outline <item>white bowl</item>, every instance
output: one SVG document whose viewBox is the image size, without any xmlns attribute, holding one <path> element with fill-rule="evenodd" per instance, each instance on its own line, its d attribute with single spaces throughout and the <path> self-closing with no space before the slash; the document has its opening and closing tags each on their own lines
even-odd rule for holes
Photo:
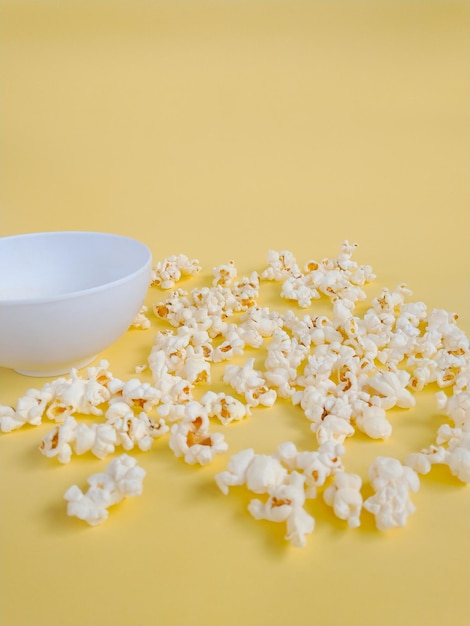
<svg viewBox="0 0 470 626">
<path fill-rule="evenodd" d="M 65 231 L 27 234 L 0 238 L 0 366 L 11 368 L 20 373 L 33 376 L 55 376 L 89 364 L 97 354 L 115 342 L 129 327 L 142 306 L 149 286 L 151 267 L 151 253 L 143 243 L 128 237 L 106 233 Z"/>
</svg>

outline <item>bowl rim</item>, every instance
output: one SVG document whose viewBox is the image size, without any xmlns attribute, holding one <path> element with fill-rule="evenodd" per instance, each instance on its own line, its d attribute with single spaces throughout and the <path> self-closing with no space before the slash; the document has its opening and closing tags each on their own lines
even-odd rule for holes
<svg viewBox="0 0 470 626">
<path fill-rule="evenodd" d="M 89 288 L 66 292 L 54 295 L 48 296 L 4 299 L 0 297 L 0 307 L 9 307 L 21 305 L 34 305 L 50 303 L 79 298 L 85 295 L 107 290 L 129 281 L 148 267 L 149 271 L 152 261 L 152 254 L 150 248 L 144 243 L 138 239 L 129 236 L 116 233 L 101 231 L 69 230 L 63 230 L 59 231 L 45 231 L 33 232 L 3 236 L 0 237 L 0 244 L 6 240 L 32 238 L 46 236 L 81 235 L 94 236 L 119 239 L 130 241 L 140 245 L 146 253 L 146 259 L 137 270 L 118 279 Z M 149 273 L 149 286 L 150 284 L 150 272 Z"/>
</svg>

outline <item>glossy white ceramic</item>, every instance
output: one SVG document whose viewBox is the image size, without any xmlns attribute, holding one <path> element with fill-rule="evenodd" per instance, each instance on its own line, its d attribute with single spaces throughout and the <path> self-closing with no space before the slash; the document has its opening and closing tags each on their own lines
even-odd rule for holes
<svg viewBox="0 0 470 626">
<path fill-rule="evenodd" d="M 151 266 L 151 252 L 143 243 L 128 237 L 107 233 L 66 231 L 27 234 L 0 238 L 0 366 L 14 369 L 20 373 L 35 376 L 55 376 L 86 365 L 99 353 L 119 338 L 129 327 L 143 303 L 149 285 Z"/>
</svg>

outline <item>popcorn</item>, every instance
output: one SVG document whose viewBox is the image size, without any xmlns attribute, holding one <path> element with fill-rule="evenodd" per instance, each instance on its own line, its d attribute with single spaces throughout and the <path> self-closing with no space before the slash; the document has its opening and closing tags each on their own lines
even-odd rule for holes
<svg viewBox="0 0 470 626">
<path fill-rule="evenodd" d="M 206 410 L 208 417 L 217 417 L 221 423 L 225 425 L 234 421 L 238 421 L 244 418 L 247 414 L 247 409 L 244 404 L 232 396 L 225 394 L 224 392 L 216 393 L 212 391 L 207 391 L 201 399 L 201 403 Z"/>
<path fill-rule="evenodd" d="M 191 306 L 191 301 L 186 291 L 182 289 L 177 289 L 172 291 L 171 291 L 168 297 L 162 301 L 153 305 L 152 308 L 153 312 L 157 318 L 165 320 L 175 327 L 181 326 L 191 319 L 192 315 Z"/>
<path fill-rule="evenodd" d="M 448 396 L 442 391 L 437 392 L 436 395 L 437 404 L 439 409 L 444 411 L 452 420 L 455 426 L 462 427 L 470 423 L 470 389 L 454 392 L 452 395 Z"/>
<path fill-rule="evenodd" d="M 151 273 L 151 285 L 159 287 L 165 290 L 172 289 L 179 280 L 184 276 L 189 276 L 194 275 L 200 272 L 202 268 L 197 259 L 190 260 L 186 255 L 182 254 L 168 256 L 162 261 L 156 263 Z"/>
<path fill-rule="evenodd" d="M 268 307 L 262 307 L 257 305 L 253 305 L 246 310 L 240 317 L 240 326 L 245 332 L 254 331 L 263 338 L 271 337 L 278 329 L 282 327 L 283 321 L 281 316 L 278 312 L 270 311 Z M 252 347 L 258 347 L 256 344 Z"/>
<path fill-rule="evenodd" d="M 108 518 L 110 506 L 118 503 L 126 497 L 140 495 L 143 490 L 143 479 L 146 474 L 145 470 L 137 465 L 136 459 L 124 454 L 109 462 L 105 472 L 92 475 L 88 479 L 89 489 L 84 493 L 77 485 L 73 485 L 65 492 L 64 497 L 67 502 L 67 514 L 78 518 L 93 526 L 100 524 Z"/>
<path fill-rule="evenodd" d="M 225 471 L 218 473 L 215 477 L 216 482 L 220 490 L 227 496 L 230 487 L 243 485 L 245 484 L 250 491 L 261 494 L 266 493 L 272 488 L 278 485 L 282 484 L 287 475 L 287 470 L 283 466 L 278 459 L 272 456 L 255 454 L 254 450 L 250 448 L 242 451 L 232 456 Z"/>
<path fill-rule="evenodd" d="M 103 423 L 98 424 L 94 423 L 88 425 L 84 423 L 78 423 L 76 419 L 71 415 L 66 417 L 63 423 L 57 426 L 44 437 L 39 447 L 40 451 L 48 458 L 56 457 L 62 463 L 69 463 L 73 452 L 80 455 L 90 451 L 97 457 L 101 459 L 113 453 L 118 442 L 117 432 L 111 424 Z"/>
<path fill-rule="evenodd" d="M 278 329 L 273 333 L 272 340 L 268 347 L 267 356 L 264 363 L 266 369 L 265 378 L 268 384 L 277 388 L 277 392 L 280 397 L 288 398 L 293 395 L 297 381 L 297 370 L 308 354 L 308 348 L 303 344 L 298 342 L 296 338 L 291 338 L 284 329 Z"/>
<path fill-rule="evenodd" d="M 296 457 L 294 468 L 300 471 L 305 475 L 306 480 L 305 485 L 307 498 L 316 498 L 318 488 L 324 485 L 329 476 L 337 471 L 342 469 L 342 456 L 345 451 L 343 445 L 335 441 L 329 440 L 319 446 L 318 450 L 312 451 L 306 451 L 298 453 Z"/>
<path fill-rule="evenodd" d="M 227 287 L 231 285 L 236 278 L 237 272 L 234 260 L 229 260 L 227 264 L 220 265 L 213 268 L 213 273 L 214 277 L 213 282 L 213 286 L 218 286 Z"/>
<path fill-rule="evenodd" d="M 241 329 L 235 324 L 228 324 L 223 332 L 225 339 L 217 346 L 212 349 L 211 359 L 215 364 L 223 361 L 232 359 L 235 355 L 243 355 L 245 347 L 245 342 L 241 335 Z M 260 345 L 261 345 L 263 339 L 259 336 L 261 340 Z M 253 339 L 251 339 L 252 343 L 253 346 Z"/>
<path fill-rule="evenodd" d="M 202 351 L 197 351 L 190 344 L 186 350 L 185 358 L 176 369 L 176 375 L 180 376 L 185 379 L 191 384 L 196 384 L 202 382 L 211 383 L 211 373 L 210 364 L 206 359 Z"/>
<path fill-rule="evenodd" d="M 55 388 L 56 384 L 46 383 L 40 390 L 34 389 L 28 389 L 24 396 L 20 397 L 16 404 L 16 410 L 13 407 L 0 405 L 0 430 L 3 432 L 10 432 L 19 428 L 26 424 L 36 426 L 42 424 L 42 418 L 48 405 L 55 396 Z"/>
<path fill-rule="evenodd" d="M 280 296 L 288 300 L 295 300 L 301 308 L 309 308 L 313 299 L 320 299 L 320 294 L 317 289 L 309 284 L 309 278 L 303 275 L 299 276 L 294 276 L 290 275 L 285 279 L 282 285 Z"/>
<path fill-rule="evenodd" d="M 248 510 L 254 518 L 258 520 L 262 519 L 275 522 L 287 522 L 287 532 L 286 539 L 290 541 L 293 546 L 302 547 L 306 546 L 306 535 L 313 532 L 315 524 L 314 518 L 304 510 L 305 497 L 304 486 L 305 477 L 294 471 L 288 477 L 285 483 L 272 487 L 269 491 L 269 499 L 265 502 L 255 498 L 248 504 Z"/>
<path fill-rule="evenodd" d="M 262 272 L 261 277 L 266 280 L 281 281 L 287 278 L 291 275 L 300 275 L 301 272 L 295 258 L 291 252 L 287 250 L 275 251 L 271 249 L 268 253 L 267 259 L 268 267 Z"/>
<path fill-rule="evenodd" d="M 378 371 L 371 377 L 367 379 L 366 386 L 379 394 L 379 405 L 385 409 L 389 409 L 396 405 L 401 408 L 410 408 L 414 406 L 416 402 L 414 397 L 408 389 L 406 389 L 411 377 L 409 373 L 404 370 L 396 370 L 390 371 Z"/>
<path fill-rule="evenodd" d="M 333 483 L 325 489 L 323 496 L 324 500 L 328 505 L 333 507 L 335 515 L 340 519 L 347 521 L 350 528 L 355 528 L 360 526 L 360 516 L 363 500 L 360 490 L 362 485 L 362 480 L 360 475 L 339 471 L 334 474 Z"/>
<path fill-rule="evenodd" d="M 70 379 L 64 379 L 53 387 L 55 392 L 53 399 L 46 410 L 46 415 L 49 419 L 57 421 L 63 421 L 66 417 L 75 413 L 98 415 L 102 415 L 102 411 L 98 406 L 110 399 L 110 393 L 106 385 L 99 382 L 94 378 L 83 378 L 79 376 L 76 369 L 71 369 Z"/>
<path fill-rule="evenodd" d="M 161 419 L 157 425 L 152 423 L 147 415 L 143 410 L 137 417 L 131 409 L 125 402 L 118 402 L 110 405 L 106 413 L 107 424 L 111 425 L 116 430 L 117 441 L 117 445 L 121 445 L 125 450 L 130 450 L 136 446 L 143 451 L 147 451 L 151 448 L 154 437 L 167 433 L 169 429 L 164 420 Z"/>
<path fill-rule="evenodd" d="M 223 493 L 238 484 L 261 496 L 250 501 L 249 510 L 254 518 L 286 523 L 286 540 L 303 547 L 316 522 L 304 509 L 305 502 L 323 492 L 324 502 L 351 528 L 359 526 L 362 507 L 375 515 L 379 530 L 404 525 L 414 506 L 408 495 L 419 488 L 418 474 L 428 474 L 435 463 L 445 464 L 461 482 L 470 482 L 470 340 L 457 325 L 457 315 L 438 309 L 428 311 L 424 303 L 407 301 L 412 292 L 403 282 L 392 290 L 384 288 L 359 315 L 355 305 L 366 298 L 363 287 L 376 277 L 370 266 L 360 265 L 352 258 L 357 245 L 345 239 L 336 258 L 310 259 L 301 268 L 290 251 L 268 251 L 268 265 L 260 275 L 255 271 L 238 278 L 234 260 L 212 268 L 212 284 L 186 291 L 175 286 L 182 277 L 195 275 L 202 269 L 198 261 L 179 254 L 154 265 L 151 284 L 169 291 L 164 299 L 152 305 L 153 314 L 172 328 L 157 332 L 146 363 L 135 367 L 136 375 L 148 368 L 153 382 L 143 382 L 136 377 L 124 382 L 111 374 L 107 360 L 87 369 L 85 377 L 74 370 L 39 389 L 30 389 L 12 406 L 0 405 L 0 431 L 11 432 L 26 424 L 39 425 L 44 416 L 58 423 L 42 440 L 40 450 L 46 456 L 67 464 L 73 455 L 89 452 L 102 459 L 120 446 L 125 450 L 150 450 L 154 439 L 169 433 L 169 447 L 189 464 L 205 465 L 229 448 L 222 433 L 210 433 L 210 421 L 216 419 L 224 426 L 243 419 L 256 407 L 270 407 L 280 397 L 299 407 L 308 420 L 318 448 L 299 452 L 293 442 L 283 442 L 273 454 L 256 454 L 251 447 L 232 456 L 225 471 L 216 475 L 216 482 Z M 344 444 L 358 429 L 373 439 L 387 439 L 393 431 L 386 412 L 393 407 L 408 409 L 415 405 L 414 393 L 433 383 L 441 389 L 436 395 L 437 405 L 453 423 L 440 426 L 433 445 L 407 456 L 404 466 L 398 460 L 379 456 L 368 471 L 375 494 L 363 503 L 361 494 L 362 478 L 346 471 L 343 465 Z M 69 491 L 69 508 L 91 523 L 98 523 L 107 517 L 109 505 L 124 496 L 116 494 L 114 472 L 119 466 L 91 481 L 87 495 L 74 485 Z M 258 303 L 262 280 L 279 281 L 279 296 L 297 303 L 297 310 L 311 306 L 313 299 L 327 298 L 332 306 L 330 315 L 289 311 L 280 313 Z M 211 384 L 213 365 L 226 362 L 222 381 L 241 396 L 241 400 L 223 391 L 197 389 L 198 384 Z M 149 328 L 148 307 L 143 305 L 130 327 Z M 229 361 L 257 349 L 258 370 L 252 357 L 240 365 Z M 74 419 L 76 414 L 104 417 L 104 421 L 88 423 Z M 135 490 L 141 489 L 141 477 L 134 482 Z"/>
<path fill-rule="evenodd" d="M 72 454 L 72 447 L 71 443 L 74 441 L 77 424 L 76 419 L 69 415 L 65 420 L 64 423 L 50 431 L 44 438 L 39 448 L 42 453 L 49 458 L 56 456 L 61 463 L 67 463 L 70 461 Z"/>
<path fill-rule="evenodd" d="M 232 284 L 230 288 L 237 304 L 234 308 L 236 310 L 245 310 L 250 308 L 256 304 L 256 301 L 259 295 L 260 282 L 258 273 L 254 270 L 250 275 L 239 280 Z"/>
<path fill-rule="evenodd" d="M 386 417 L 385 409 L 380 406 L 362 402 L 361 410 L 355 419 L 356 426 L 364 433 L 372 439 L 386 439 L 390 437 L 392 432 L 392 426 Z"/>
<path fill-rule="evenodd" d="M 387 530 L 391 528 L 405 526 L 408 516 L 415 511 L 415 506 L 409 498 L 409 491 L 417 492 L 419 488 L 419 479 L 417 474 L 412 468 L 402 465 L 397 459 L 379 456 L 369 467 L 369 476 L 373 488 L 376 493 L 364 501 L 364 508 L 375 516 L 377 529 L 382 530 Z"/>
<path fill-rule="evenodd" d="M 267 406 L 272 406 L 276 399 L 277 395 L 275 390 L 269 389 L 260 371 L 254 369 L 254 363 L 255 359 L 252 358 L 247 360 L 243 366 L 229 365 L 226 367 L 223 380 L 237 391 L 239 394 L 244 395 L 248 406 L 253 407 L 260 405 Z"/>
<path fill-rule="evenodd" d="M 140 329 L 147 329 L 151 327 L 151 322 L 147 315 L 148 309 L 147 305 L 142 305 L 139 311 L 135 317 L 131 324 L 131 328 Z"/>
<path fill-rule="evenodd" d="M 420 474 L 425 474 L 429 473 L 433 464 L 442 464 L 448 466 L 452 475 L 456 476 L 459 480 L 465 483 L 470 483 L 470 424 L 465 424 L 463 428 L 452 428 L 448 424 L 444 424 L 438 430 L 436 441 L 437 445 L 433 445 L 416 453 L 412 453 L 407 456 L 404 463 Z"/>
<path fill-rule="evenodd" d="M 171 428 L 171 433 L 169 442 L 169 446 L 177 457 L 183 456 L 186 463 L 193 464 L 205 465 L 209 463 L 214 459 L 215 455 L 225 452 L 228 448 L 222 433 L 209 433 L 209 420 L 206 409 L 199 402 L 191 401 L 185 407 L 185 416 L 182 422 L 174 424 Z"/>
<path fill-rule="evenodd" d="M 5 433 L 16 429 L 21 427 L 26 421 L 17 418 L 15 409 L 13 407 L 5 405 L 0 405 L 0 430 Z"/>
<path fill-rule="evenodd" d="M 125 403 L 130 407 L 137 407 L 146 411 L 150 410 L 159 403 L 161 396 L 161 392 L 155 387 L 147 383 L 142 383 L 138 378 L 134 378 L 124 383 L 115 379 L 116 384 L 113 388 L 115 396 L 109 400 L 112 405 L 114 402 Z"/>
</svg>

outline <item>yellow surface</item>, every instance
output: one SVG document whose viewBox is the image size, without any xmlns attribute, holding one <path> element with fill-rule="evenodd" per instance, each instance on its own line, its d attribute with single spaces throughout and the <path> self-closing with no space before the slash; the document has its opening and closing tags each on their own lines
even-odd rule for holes
<svg viewBox="0 0 470 626">
<path fill-rule="evenodd" d="M 140 238 L 151 247 L 155 261 L 180 252 L 201 261 L 206 282 L 213 266 L 234 258 L 240 274 L 264 267 L 268 249 L 290 249 L 300 261 L 336 255 L 344 238 L 359 244 L 355 259 L 372 265 L 378 277 L 368 293 L 406 281 L 418 300 L 459 313 L 461 327 L 470 332 L 469 281 L 469 3 L 450 0 L 423 2 L 296 1 L 146 2 L 30 2 L 21 0 L 0 2 L 1 103 L 1 235 L 44 230 L 106 230 Z M 417 509 L 405 528 L 380 534 L 367 512 L 359 529 L 349 530 L 319 501 L 311 505 L 317 526 L 305 549 L 291 548 L 283 538 L 284 526 L 254 521 L 246 510 L 248 495 L 235 489 L 225 498 L 214 485 L 213 474 L 225 468 L 228 454 L 202 469 L 184 465 L 160 439 L 150 452 L 136 455 L 147 472 L 143 496 L 119 504 L 104 525 L 94 528 L 66 516 L 63 492 L 74 482 L 85 488 L 87 475 L 102 469 L 103 463 L 86 455 L 64 466 L 39 454 L 37 446 L 51 424 L 0 436 L 0 625 L 7 626 L 466 626 L 470 625 L 470 491 L 445 471 L 433 470 L 413 497 Z M 367 464 L 379 453 L 399 456 L 430 444 L 440 421 L 431 392 L 420 396 L 416 410 L 396 413 L 390 442 L 347 441 L 347 468 L 366 476 Z M 248 446 L 267 454 L 288 438 L 305 448 L 313 443 L 307 421 L 283 403 L 224 429 L 231 453 Z M 109 358 L 114 375 L 130 378 L 149 353 L 157 321 L 151 331 L 131 331 L 100 356 Z M 29 387 L 44 384 L 4 369 L 0 371 L 0 403 L 13 403 Z M 162 297 L 150 291 L 148 304 Z M 264 293 L 270 306 L 281 302 Z"/>
</svg>

